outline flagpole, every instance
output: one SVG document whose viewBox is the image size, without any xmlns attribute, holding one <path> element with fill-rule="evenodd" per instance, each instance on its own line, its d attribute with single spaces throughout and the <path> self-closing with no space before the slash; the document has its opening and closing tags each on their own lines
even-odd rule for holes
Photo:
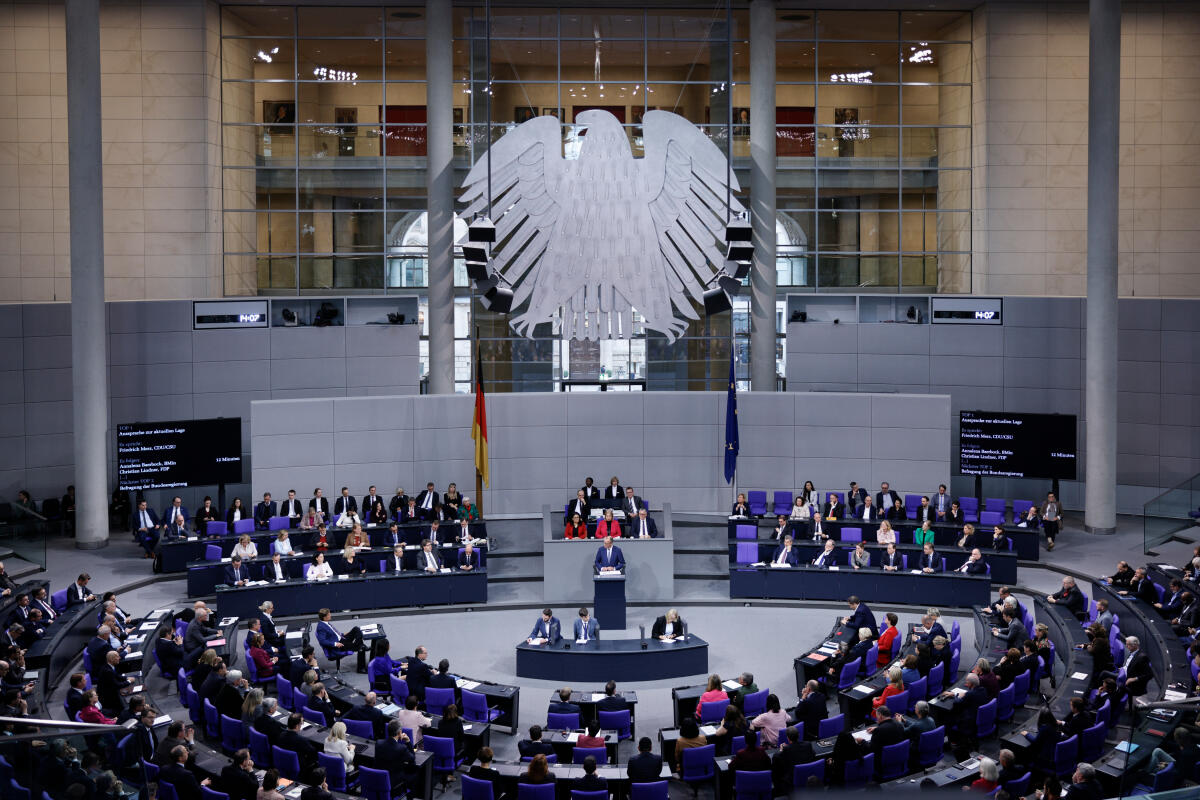
<svg viewBox="0 0 1200 800">
<path fill-rule="evenodd" d="M 484 514 L 482 475 L 476 464 L 475 475 L 475 484 L 476 504 L 479 510 L 480 517 L 482 518 Z M 482 365 L 478 360 L 480 355 L 479 350 L 479 328 L 476 324 L 473 328 L 473 360 L 475 360 L 473 372 L 482 377 Z M 474 384 L 475 393 L 479 392 L 480 386 Z"/>
</svg>

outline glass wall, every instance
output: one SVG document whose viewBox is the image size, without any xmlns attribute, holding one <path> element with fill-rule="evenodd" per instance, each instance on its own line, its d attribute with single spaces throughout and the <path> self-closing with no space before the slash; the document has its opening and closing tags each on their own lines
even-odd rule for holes
<svg viewBox="0 0 1200 800">
<path fill-rule="evenodd" d="M 778 152 L 777 278 L 780 291 L 970 291 L 971 14 L 958 12 L 778 11 L 776 120 L 750 119 L 748 18 L 745 12 L 719 9 L 494 8 L 490 24 L 479 7 L 454 10 L 454 137 L 456 186 L 488 144 L 528 117 L 553 114 L 562 122 L 564 158 L 577 157 L 581 139 L 572 121 L 584 110 L 602 107 L 624 125 L 634 156 L 641 155 L 641 117 L 648 109 L 668 109 L 687 118 L 730 155 L 747 205 L 750 129 L 756 124 L 773 124 Z M 423 295 L 428 282 L 425 254 L 426 109 L 423 6 L 355 7 L 222 6 L 223 225 L 225 294 L 295 294 L 398 293 Z M 746 299 L 736 297 L 733 315 L 695 321 L 677 344 L 641 331 L 631 342 L 562 342 L 558 319 L 541 327 L 535 341 L 516 340 L 500 318 L 490 320 L 473 299 L 461 262 L 456 262 L 457 380 L 470 389 L 472 334 L 479 327 L 497 390 L 563 389 L 723 388 L 731 346 L 743 373 L 749 358 Z"/>
</svg>

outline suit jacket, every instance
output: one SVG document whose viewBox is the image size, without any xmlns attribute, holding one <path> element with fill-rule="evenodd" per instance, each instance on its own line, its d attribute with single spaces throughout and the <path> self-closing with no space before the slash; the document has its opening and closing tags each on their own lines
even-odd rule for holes
<svg viewBox="0 0 1200 800">
<path fill-rule="evenodd" d="M 334 501 L 333 510 L 334 515 L 339 516 L 346 511 L 351 510 L 358 512 L 358 504 L 356 499 L 351 495 L 343 497 L 339 495 Z"/>
<path fill-rule="evenodd" d="M 945 494 L 936 493 L 930 497 L 930 506 L 934 511 L 935 517 L 940 505 L 944 507 L 940 509 L 948 516 L 952 508 L 953 498 L 948 492 Z"/>
<path fill-rule="evenodd" d="M 429 490 L 423 490 L 417 495 L 416 506 L 418 512 L 424 510 L 425 502 L 427 495 L 431 495 Z M 430 509 L 439 505 L 440 505 L 440 494 L 436 491 L 432 491 L 431 496 Z"/>
<path fill-rule="evenodd" d="M 850 621 L 848 624 L 852 629 L 856 630 L 862 627 L 866 627 L 870 629 L 873 637 L 878 637 L 878 628 L 875 616 L 871 610 L 865 602 L 860 602 L 851 615 Z"/>
<path fill-rule="evenodd" d="M 822 507 L 822 520 L 841 519 L 845 516 L 845 505 L 840 503 L 835 506 L 827 502 Z"/>
<path fill-rule="evenodd" d="M 877 764 L 882 755 L 883 748 L 892 745 L 908 740 L 908 735 L 901 724 L 892 719 L 887 719 L 877 725 L 871 739 L 871 749 L 876 755 Z"/>
<path fill-rule="evenodd" d="M 641 523 L 640 519 L 635 518 L 631 520 L 627 520 L 626 524 L 627 536 L 633 538 L 638 538 L 641 534 Z M 658 534 L 656 523 L 648 514 L 645 521 L 648 533 L 651 538 L 657 538 Z"/>
<path fill-rule="evenodd" d="M 326 726 L 331 726 L 335 720 L 335 709 L 333 705 L 330 701 L 320 698 L 314 696 L 310 696 L 306 707 L 324 715 L 326 722 Z"/>
<path fill-rule="evenodd" d="M 632 516 L 636 516 L 637 511 L 646 506 L 640 496 L 634 495 L 632 499 L 624 496 L 621 500 L 621 508 L 625 513 L 627 518 Z"/>
<path fill-rule="evenodd" d="M 316 745 L 297 731 L 286 729 L 279 735 L 279 747 L 296 753 L 303 771 L 317 764 L 317 749 Z"/>
<path fill-rule="evenodd" d="M 279 515 L 291 517 L 293 513 L 298 517 L 304 517 L 304 509 L 299 499 L 290 500 L 284 499 L 279 506 Z"/>
<path fill-rule="evenodd" d="M 617 499 L 619 500 L 624 498 L 625 494 L 624 488 L 619 485 L 614 487 L 610 484 L 603 490 L 603 497 L 606 499 Z"/>
<path fill-rule="evenodd" d="M 585 498 L 589 501 L 600 498 L 601 494 L 599 488 L 594 485 L 590 487 L 585 486 L 579 487 L 585 494 Z"/>
<path fill-rule="evenodd" d="M 424 698 L 425 688 L 428 684 L 432 674 L 432 669 L 426 662 L 411 656 L 407 661 L 406 680 L 411 691 L 419 697 Z"/>
<path fill-rule="evenodd" d="M 141 516 L 141 511 L 136 508 L 132 511 L 130 524 L 131 531 L 135 533 L 142 527 Z M 151 528 L 157 527 L 163 523 L 153 509 L 147 505 L 146 511 L 149 517 L 151 524 Z"/>
<path fill-rule="evenodd" d="M 382 496 L 376 494 L 373 499 L 369 494 L 363 496 L 360 507 L 364 517 L 369 514 L 375 501 L 383 502 L 386 510 L 388 503 Z"/>
<path fill-rule="evenodd" d="M 963 524 L 964 520 L 963 510 L 961 508 L 957 510 L 951 509 L 946 511 L 944 522 L 948 524 L 961 525 Z"/>
<path fill-rule="evenodd" d="M 1135 579 L 1131 584 L 1129 594 L 1151 604 L 1158 602 L 1158 598 L 1157 591 L 1153 582 L 1148 576 L 1140 581 Z"/>
<path fill-rule="evenodd" d="M 614 544 L 611 550 L 611 557 L 606 552 L 606 548 L 601 546 L 597 551 L 594 563 L 594 571 L 599 572 L 602 567 L 611 566 L 623 572 L 625 568 L 625 561 L 620 548 Z"/>
<path fill-rule="evenodd" d="M 558 642 L 561 638 L 561 624 L 557 617 L 552 616 L 550 622 L 546 624 L 539 614 L 530 634 L 527 638 L 547 638 L 550 644 Z"/>
<path fill-rule="evenodd" d="M 1084 601 L 1081 593 L 1077 586 L 1073 586 L 1068 590 L 1062 590 L 1054 594 L 1055 602 L 1065 606 L 1074 613 L 1079 613 L 1083 611 Z M 1155 594 L 1155 602 L 1158 598 Z"/>
<path fill-rule="evenodd" d="M 469 555 L 464 549 L 462 552 L 458 553 L 457 564 L 459 568 L 469 565 L 473 570 L 478 570 L 480 566 L 479 555 L 479 550 L 472 550 Z"/>
<path fill-rule="evenodd" d="M 864 504 L 855 508 L 852 518 L 859 521 L 870 522 L 878 521 L 879 515 L 877 507 L 873 505 L 867 510 Z"/>
<path fill-rule="evenodd" d="M 172 763 L 160 769 L 158 781 L 169 783 L 174 787 L 179 800 L 201 800 L 200 786 L 195 776 L 184 766 L 177 763 Z"/>
<path fill-rule="evenodd" d="M 178 669 L 182 666 L 184 653 L 182 645 L 177 643 L 172 639 L 160 638 L 155 643 L 155 650 L 157 659 L 160 664 L 163 677 L 169 680 L 174 680 L 178 673 Z"/>
<path fill-rule="evenodd" d="M 384 738 L 386 734 L 386 727 L 390 718 L 376 707 L 364 704 L 356 705 L 344 713 L 342 719 L 370 721 L 373 727 L 373 738 Z"/>
<path fill-rule="evenodd" d="M 124 702 L 120 694 L 120 688 L 129 684 L 128 680 L 119 677 L 112 666 L 104 663 L 94 671 L 97 692 L 101 707 L 107 711 L 120 711 L 124 709 Z"/>
<path fill-rule="evenodd" d="M 904 567 L 903 554 L 898 551 L 893 553 L 889 553 L 885 551 L 880 556 L 880 565 L 896 567 L 898 569 Z"/>
<path fill-rule="evenodd" d="M 329 502 L 327 498 L 323 497 L 319 498 L 319 499 L 315 497 L 309 500 L 308 508 L 312 509 L 316 508 L 321 512 L 326 520 L 329 520 Z"/>
<path fill-rule="evenodd" d="M 813 748 L 810 742 L 801 740 L 794 744 L 788 743 L 777 752 L 772 760 L 772 780 L 776 789 L 786 789 L 792 786 L 794 767 L 800 764 L 808 763 L 814 760 Z M 787 740 L 781 735 L 779 738 Z"/>
<path fill-rule="evenodd" d="M 875 494 L 874 503 L 876 508 L 885 509 L 889 511 L 892 509 L 896 501 L 903 500 L 895 490 L 889 489 L 886 495 L 881 491 Z"/>
<path fill-rule="evenodd" d="M 970 575 L 980 575 L 987 574 L 987 564 L 981 557 L 980 559 L 972 562 L 968 559 L 958 570 Z"/>
<path fill-rule="evenodd" d="M 1162 602 L 1162 608 L 1158 611 L 1164 618 L 1171 619 L 1175 618 L 1182 611 L 1182 600 L 1183 590 L 1168 594 L 1164 594 Z"/>
<path fill-rule="evenodd" d="M 197 656 L 206 646 L 207 639 L 217 635 L 220 631 L 194 619 L 186 627 L 184 639 L 184 651 L 188 654 L 195 652 Z"/>
<path fill-rule="evenodd" d="M 607 695 L 595 703 L 598 711 L 603 711 L 610 712 L 615 711 L 619 712 L 628 709 L 628 705 L 625 699 L 620 694 Z"/>
<path fill-rule="evenodd" d="M 241 692 L 231 684 L 225 683 L 217 693 L 216 698 L 213 702 L 220 714 L 241 720 L 241 708 L 244 698 Z"/>
<path fill-rule="evenodd" d="M 449 689 L 456 689 L 456 681 L 452 674 L 439 672 L 430 676 L 427 686 L 430 688 Z"/>
<path fill-rule="evenodd" d="M 577 779 L 575 783 L 575 789 L 588 792 L 601 791 L 607 790 L 607 780 L 598 776 L 594 774 L 586 774 L 581 778 Z"/>
<path fill-rule="evenodd" d="M 539 754 L 551 755 L 555 752 L 553 746 L 549 743 L 543 740 L 534 741 L 526 739 L 518 742 L 518 750 L 521 757 L 532 757 Z"/>
<path fill-rule="evenodd" d="M 927 568 L 931 568 L 936 572 L 941 570 L 941 557 L 935 552 L 928 554 L 923 553 L 920 557 L 919 568 L 923 570 Z"/>
<path fill-rule="evenodd" d="M 228 795 L 230 800 L 256 800 L 259 784 L 254 772 L 248 772 L 233 764 L 228 764 L 221 770 L 220 783 L 224 791 Z"/>
<path fill-rule="evenodd" d="M 1128 691 L 1136 697 L 1146 693 L 1148 683 L 1153 678 L 1153 674 L 1149 658 L 1140 648 L 1134 654 L 1126 668 L 1126 679 L 1134 679 L 1134 683 L 1127 685 Z"/>
<path fill-rule="evenodd" d="M 846 499 L 846 505 L 849 507 L 855 507 L 863 505 L 869 493 L 864 489 L 860 487 L 852 492 L 848 490 L 845 495 Z"/>
<path fill-rule="evenodd" d="M 492 794 L 493 800 L 500 800 L 504 795 L 505 787 L 501 776 L 498 770 L 491 768 L 486 768 L 479 764 L 473 764 L 465 775 L 475 780 L 486 781 L 492 784 Z"/>
<path fill-rule="evenodd" d="M 342 637 L 329 622 L 323 621 L 319 621 L 316 627 L 316 634 L 319 644 L 328 651 L 334 650 L 338 644 L 342 641 Z"/>
<path fill-rule="evenodd" d="M 267 737 L 269 742 L 273 745 L 277 745 L 283 733 L 286 729 L 283 723 L 267 714 L 262 714 L 257 718 L 253 724 L 254 729 Z"/>
<path fill-rule="evenodd" d="M 656 638 L 665 635 L 667 621 L 665 615 L 658 616 L 652 626 L 651 637 Z M 676 636 L 681 635 L 684 628 L 684 621 L 680 617 L 676 622 L 673 631 Z"/>
<path fill-rule="evenodd" d="M 1022 619 L 1013 619 L 1009 625 L 1003 628 L 999 628 L 998 636 L 1005 641 L 1007 648 L 1016 648 L 1020 649 L 1024 642 L 1029 636 Z"/>
<path fill-rule="evenodd" d="M 571 517 L 577 512 L 585 523 L 589 519 L 590 511 L 590 505 L 586 500 L 580 501 L 577 497 L 569 502 L 564 518 L 564 524 L 569 524 Z"/>
<path fill-rule="evenodd" d="M 67 608 L 86 602 L 86 598 L 92 591 L 86 586 L 82 586 L 77 582 L 73 582 L 68 589 L 67 604 Z"/>
<path fill-rule="evenodd" d="M 588 640 L 592 640 L 600 638 L 598 624 L 596 618 L 589 618 L 587 624 L 587 636 Z M 576 619 L 574 623 L 574 633 L 576 641 L 581 639 L 583 634 L 583 619 Z"/>
<path fill-rule="evenodd" d="M 836 549 L 829 551 L 822 550 L 812 562 L 813 566 L 824 568 L 833 565 L 836 561 L 837 550 Z"/>
<path fill-rule="evenodd" d="M 647 782 L 657 782 L 660 778 L 663 762 L 661 757 L 650 752 L 644 753 L 640 752 L 631 757 L 627 764 L 627 776 L 632 783 Z"/>
<path fill-rule="evenodd" d="M 820 720 L 827 719 L 828 713 L 825 695 L 818 691 L 810 693 L 807 697 L 800 700 L 795 709 L 795 716 L 798 722 L 802 722 L 804 726 L 805 739 L 815 741 Z"/>
<path fill-rule="evenodd" d="M 932 523 L 936 523 L 936 512 L 932 504 L 925 506 L 918 506 L 916 510 L 916 516 L 915 521 L 918 526 L 927 520 Z"/>
<path fill-rule="evenodd" d="M 224 573 L 224 583 L 231 586 L 242 580 L 248 581 L 250 578 L 248 569 L 244 563 L 240 564 L 235 568 L 231 562 L 225 566 Z"/>
<path fill-rule="evenodd" d="M 428 562 L 427 555 L 423 550 L 416 553 L 416 565 L 418 570 L 423 570 L 427 569 Z M 430 550 L 429 554 L 431 554 L 438 569 L 442 568 L 442 563 L 438 549 L 435 547 Z"/>
<path fill-rule="evenodd" d="M 254 512 L 254 518 L 259 529 L 266 529 L 270 518 L 278 515 L 278 508 L 275 501 L 271 501 L 270 503 L 260 502 L 256 505 Z"/>
<path fill-rule="evenodd" d="M 376 742 L 375 755 L 376 765 L 387 769 L 393 788 L 403 784 L 411 777 L 415 769 L 415 758 L 408 744 L 389 737 Z"/>
<path fill-rule="evenodd" d="M 407 509 L 409 497 L 403 493 L 392 497 L 388 503 L 388 509 L 390 514 L 394 517 Z"/>
</svg>

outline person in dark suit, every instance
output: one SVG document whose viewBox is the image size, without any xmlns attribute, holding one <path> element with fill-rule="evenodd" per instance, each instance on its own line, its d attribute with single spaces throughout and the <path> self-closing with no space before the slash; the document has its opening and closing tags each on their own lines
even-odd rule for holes
<svg viewBox="0 0 1200 800">
<path fill-rule="evenodd" d="M 1062 721 L 1062 729 L 1063 737 L 1067 739 L 1071 736 L 1081 734 L 1088 728 L 1095 724 L 1094 714 L 1087 709 L 1085 700 L 1082 696 L 1071 697 L 1069 704 L 1069 711 Z"/>
<path fill-rule="evenodd" d="M 155 753 L 152 759 L 146 759 L 162 768 L 174 762 L 173 749 L 182 746 L 187 752 L 188 756 L 186 766 L 193 770 L 195 761 L 193 740 L 194 736 L 194 729 L 190 723 L 182 720 L 173 720 L 168 726 L 166 736 L 158 745 Z"/>
<path fill-rule="evenodd" d="M 627 709 L 628 705 L 622 695 L 616 693 L 616 682 L 610 679 L 605 685 L 604 696 L 596 704 L 597 711 L 623 711 Z"/>
<path fill-rule="evenodd" d="M 479 552 L 475 550 L 471 542 L 467 542 L 457 556 L 457 566 L 460 571 L 477 571 L 480 566 L 480 556 Z"/>
<path fill-rule="evenodd" d="M 653 744 L 649 737 L 640 737 L 638 744 L 638 752 L 628 760 L 626 773 L 631 783 L 656 782 L 660 780 L 663 762 L 662 758 L 652 752 Z"/>
<path fill-rule="evenodd" d="M 259 787 L 259 782 L 254 773 L 254 764 L 248 750 L 243 748 L 236 751 L 233 755 L 232 763 L 227 765 L 221 770 L 220 783 L 225 793 L 229 796 L 229 800 L 255 800 Z"/>
<path fill-rule="evenodd" d="M 933 524 L 937 522 L 936 512 L 927 496 L 922 496 L 921 500 L 921 504 L 917 507 L 915 521 L 918 526 L 927 521 Z"/>
<path fill-rule="evenodd" d="M 359 705 L 355 705 L 344 713 L 342 717 L 343 720 L 351 720 L 368 721 L 372 723 L 373 733 L 372 738 L 381 739 L 385 737 L 387 724 L 390 718 L 377 707 L 377 694 L 373 691 L 369 691 L 364 697 L 364 702 Z"/>
<path fill-rule="evenodd" d="M 576 714 L 580 713 L 580 708 L 577 704 L 570 702 L 572 691 L 569 687 L 563 687 L 558 690 L 558 700 L 549 704 L 548 713 L 563 714 Z"/>
<path fill-rule="evenodd" d="M 750 517 L 749 506 L 744 493 L 739 493 L 736 500 L 731 509 L 730 516 L 735 517 Z"/>
<path fill-rule="evenodd" d="M 225 683 L 219 690 L 213 703 L 220 714 L 236 719 L 241 719 L 241 709 L 244 699 L 244 695 L 249 687 L 247 681 L 239 670 L 226 670 Z"/>
<path fill-rule="evenodd" d="M 965 694 L 960 697 L 954 707 L 953 713 L 954 725 L 958 738 L 959 746 L 969 748 L 973 746 L 976 741 L 977 722 L 976 717 L 978 709 L 990 699 L 987 691 L 980 683 L 978 674 L 968 673 L 964 679 Z M 953 694 L 945 691 L 941 696 L 945 699 L 953 698 Z"/>
<path fill-rule="evenodd" d="M 1128 590 L 1123 590 L 1118 593 L 1124 596 L 1135 597 L 1151 605 L 1157 604 L 1158 600 L 1157 590 L 1152 580 L 1148 578 L 1144 567 L 1140 567 L 1135 570 L 1135 575 Z"/>
<path fill-rule="evenodd" d="M 494 756 L 492 749 L 486 746 L 481 748 L 476 755 L 478 763 L 471 766 L 466 775 L 475 780 L 486 781 L 492 784 L 492 794 L 493 800 L 502 800 L 505 796 L 504 785 L 500 772 L 491 766 Z"/>
<path fill-rule="evenodd" d="M 270 744 L 277 745 L 286 728 L 284 724 L 273 716 L 278 708 L 278 700 L 274 697 L 266 697 L 263 701 L 263 712 L 254 721 L 252 727 L 267 738 Z"/>
<path fill-rule="evenodd" d="M 885 747 L 908 740 L 908 735 L 900 722 L 893 718 L 893 713 L 883 704 L 874 710 L 875 718 L 877 722 L 872 731 L 871 742 L 871 750 L 875 753 L 876 763 L 880 762 Z"/>
<path fill-rule="evenodd" d="M 349 492 L 348 487 L 342 486 L 340 496 L 335 499 L 333 510 L 334 518 L 340 517 L 344 513 L 351 511 L 358 512 L 358 506 L 357 501 Z"/>
<path fill-rule="evenodd" d="M 594 756 L 586 756 L 583 764 L 584 776 L 575 782 L 575 787 L 578 791 L 585 792 L 590 792 L 607 791 L 608 785 L 606 779 L 596 775 L 597 762 Z"/>
<path fill-rule="evenodd" d="M 229 586 L 243 586 L 247 584 L 250 579 L 248 568 L 243 564 L 240 556 L 234 555 L 224 571 L 224 583 Z"/>
<path fill-rule="evenodd" d="M 188 668 L 194 665 L 199 656 L 207 646 L 207 640 L 219 634 L 219 630 L 208 625 L 210 612 L 206 607 L 196 610 L 194 618 L 189 622 L 185 630 L 183 647 L 184 651 L 184 666 Z"/>
<path fill-rule="evenodd" d="M 440 506 L 440 497 L 439 493 L 435 491 L 433 482 L 428 482 L 425 490 L 419 493 L 416 498 L 416 508 L 419 519 L 430 520 L 435 519 L 435 508 Z"/>
<path fill-rule="evenodd" d="M 784 564 L 795 567 L 799 564 L 798 552 L 793 546 L 793 538 L 791 534 L 784 534 L 783 541 L 775 551 L 771 559 L 771 564 Z"/>
<path fill-rule="evenodd" d="M 613 544 L 613 538 L 609 536 L 603 540 L 603 544 L 596 552 L 594 567 L 595 573 L 606 572 L 623 572 L 625 568 L 625 562 L 621 549 Z"/>
<path fill-rule="evenodd" d="M 424 699 L 426 687 L 432 675 L 432 670 L 427 663 L 428 651 L 424 646 L 417 646 L 414 652 L 414 657 L 407 659 L 405 678 L 411 692 L 419 698 Z"/>
<path fill-rule="evenodd" d="M 815 759 L 811 743 L 801 738 L 800 732 L 796 726 L 790 725 L 785 730 L 780 749 L 772 760 L 771 770 L 775 796 L 787 796 L 791 791 L 795 766 L 811 762 Z"/>
<path fill-rule="evenodd" d="M 621 510 L 624 512 L 627 519 L 632 519 L 637 516 L 638 512 L 642 509 L 646 507 L 641 497 L 635 494 L 635 490 L 631 487 L 625 487 L 623 496 L 621 500 Z"/>
<path fill-rule="evenodd" d="M 877 509 L 873 503 L 870 496 L 864 498 L 863 504 L 857 507 L 852 514 L 855 521 L 872 522 L 878 521 L 880 517 Z"/>
<path fill-rule="evenodd" d="M 552 608 L 545 608 L 533 627 L 527 640 L 531 643 L 537 640 L 544 640 L 549 644 L 556 644 L 561 638 L 561 623 L 553 614 Z"/>
<path fill-rule="evenodd" d="M 330 518 L 329 511 L 329 504 L 328 499 L 323 496 L 322 490 L 319 487 L 314 489 L 313 497 L 308 504 L 308 509 L 314 509 L 320 512 L 323 519 L 327 520 Z"/>
<path fill-rule="evenodd" d="M 1126 655 L 1121 666 L 1126 670 L 1126 676 L 1124 687 L 1127 692 L 1135 697 L 1146 694 L 1149 681 L 1154 677 L 1148 656 L 1141 650 L 1139 638 L 1129 635 L 1125 640 Z"/>
<path fill-rule="evenodd" d="M 270 518 L 278 515 L 278 511 L 277 504 L 271 498 L 271 494 L 267 491 L 263 496 L 263 500 L 254 508 L 254 518 L 256 529 L 261 530 L 267 530 L 269 526 L 269 522 Z"/>
<path fill-rule="evenodd" d="M 427 686 L 431 688 L 448 689 L 456 689 L 456 681 L 454 677 L 450 672 L 450 660 L 442 658 L 439 662 L 436 673 L 432 674 L 429 679 Z M 441 713 L 439 709 L 433 709 L 433 713 Z"/>
<path fill-rule="evenodd" d="M 599 488 L 595 486 L 593 478 L 589 476 L 585 480 L 582 490 L 589 503 L 600 498 L 601 494 Z"/>
<path fill-rule="evenodd" d="M 417 559 L 416 563 L 417 569 L 425 572 L 434 573 L 440 571 L 442 563 L 439 554 L 433 547 L 433 542 L 428 538 L 421 541 L 421 550 L 417 555 Z"/>
<path fill-rule="evenodd" d="M 304 788 L 300 795 L 300 800 L 332 800 L 333 796 L 329 790 L 326 778 L 326 771 L 323 767 L 318 767 L 313 769 L 308 780 L 309 785 Z"/>
<path fill-rule="evenodd" d="M 861 628 L 865 627 L 871 630 L 872 637 L 878 637 L 878 625 L 873 613 L 867 604 L 861 601 L 857 596 L 851 595 L 847 601 L 852 613 L 842 619 L 843 624 L 856 631 Z"/>
<path fill-rule="evenodd" d="M 1185 593 L 1182 582 L 1177 578 L 1172 578 L 1161 602 L 1152 603 L 1162 617 L 1168 620 L 1176 618 L 1182 609 L 1183 598 Z"/>
<path fill-rule="evenodd" d="M 523 758 L 531 758 L 536 755 L 554 755 L 554 749 L 551 744 L 542 740 L 542 729 L 540 725 L 534 725 L 529 728 L 529 738 L 522 740 L 518 743 L 518 753 Z M 569 689 L 567 695 L 568 699 L 570 695 Z"/>
<path fill-rule="evenodd" d="M 620 484 L 617 476 L 613 476 L 608 487 L 603 491 L 603 498 L 606 500 L 612 500 L 621 501 L 625 496 L 625 489 Z"/>
<path fill-rule="evenodd" d="M 155 644 L 155 654 L 163 677 L 168 680 L 174 680 L 182 666 L 184 654 L 182 643 L 182 637 L 178 636 L 170 626 L 162 628 L 162 637 Z"/>
<path fill-rule="evenodd" d="M 289 517 L 289 523 L 291 527 L 297 526 L 304 512 L 301 503 L 296 497 L 296 493 L 294 489 L 288 491 L 287 498 L 280 503 L 278 515 Z"/>
<path fill-rule="evenodd" d="M 571 501 L 567 506 L 564 518 L 564 525 L 569 523 L 574 515 L 578 514 L 581 520 L 586 520 L 589 518 L 591 507 L 583 489 L 577 491 L 576 498 Z"/>
<path fill-rule="evenodd" d="M 675 609 L 669 609 L 665 614 L 657 617 L 652 626 L 651 637 L 657 639 L 676 638 L 682 635 L 685 629 L 685 623 Z"/>
<path fill-rule="evenodd" d="M 89 574 L 85 573 L 81 573 L 68 589 L 67 602 L 68 608 L 91 601 L 96 599 L 95 595 L 91 593 L 87 585 L 91 578 Z"/>
<path fill-rule="evenodd" d="M 130 523 L 134 539 L 145 551 L 145 557 L 152 557 L 158 542 L 160 533 L 163 526 L 157 515 L 144 499 L 138 503 L 138 507 L 134 512 Z"/>
<path fill-rule="evenodd" d="M 886 547 L 885 551 L 880 557 L 880 567 L 885 571 L 900 571 L 904 566 L 903 555 L 897 551 L 896 546 L 894 542 L 889 542 Z"/>
<path fill-rule="evenodd" d="M 389 515 L 391 519 L 399 521 L 408 507 L 410 499 L 402 487 L 398 487 L 393 497 L 389 500 L 388 507 Z"/>
<path fill-rule="evenodd" d="M 291 713 L 288 718 L 286 730 L 279 735 L 278 747 L 296 753 L 299 761 L 302 775 L 309 773 L 317 766 L 318 746 L 300 733 L 303 722 L 303 716 L 299 713 Z"/>
<path fill-rule="evenodd" d="M 964 514 L 958 502 L 959 501 L 952 501 L 949 512 L 947 511 L 942 521 L 946 524 L 960 526 L 964 523 Z"/>
<path fill-rule="evenodd" d="M 125 705 L 120 693 L 121 689 L 129 685 L 131 680 L 119 676 L 116 671 L 116 667 L 120 662 L 120 656 L 117 652 L 109 649 L 104 660 L 96 670 L 95 675 L 96 688 L 101 707 L 108 715 L 114 716 L 124 709 Z"/>
<path fill-rule="evenodd" d="M 815 680 L 809 680 L 804 688 L 794 713 L 797 722 L 803 724 L 804 738 L 808 740 L 816 740 L 820 721 L 828 718 L 827 698 L 820 690 L 820 684 Z"/>
<path fill-rule="evenodd" d="M 823 519 L 828 520 L 837 520 L 842 519 L 845 515 L 845 506 L 839 502 L 836 494 L 830 493 L 828 497 L 828 501 L 822 506 L 821 514 Z"/>
<path fill-rule="evenodd" d="M 74 720 L 76 713 L 85 705 L 84 696 L 87 690 L 86 685 L 86 677 L 83 672 L 71 674 L 69 681 L 69 687 L 66 696 L 66 700 L 68 719 Z"/>
<path fill-rule="evenodd" d="M 833 566 L 836 558 L 835 543 L 833 539 L 825 539 L 824 548 L 812 562 L 812 565 L 819 568 L 826 568 Z"/>
<path fill-rule="evenodd" d="M 336 711 L 331 699 L 326 688 L 323 683 L 317 682 L 313 687 L 312 693 L 309 697 L 308 702 L 306 707 L 322 714 L 325 718 L 325 726 L 332 726 L 336 718 Z"/>
<path fill-rule="evenodd" d="M 579 611 L 579 619 L 575 620 L 573 630 L 576 641 L 583 639 L 588 641 L 599 638 L 599 630 L 597 621 L 591 618 L 587 608 L 582 606 Z"/>
<path fill-rule="evenodd" d="M 415 758 L 411 749 L 409 738 L 403 731 L 399 720 L 393 719 L 387 724 L 387 737 L 376 743 L 375 754 L 376 764 L 384 768 L 388 771 L 392 787 L 394 793 L 398 793 L 405 787 L 415 774 Z"/>
<path fill-rule="evenodd" d="M 1039 713 L 1036 731 L 1023 730 L 1019 732 L 1031 743 L 1029 754 L 1035 764 L 1044 767 L 1053 765 L 1055 746 L 1062 738 L 1058 723 L 1049 709 L 1044 709 Z"/>
<path fill-rule="evenodd" d="M 961 573 L 971 575 L 987 575 L 987 565 L 982 556 L 980 548 L 973 548 L 966 561 L 955 571 Z"/>
<path fill-rule="evenodd" d="M 636 516 L 628 524 L 628 536 L 631 538 L 657 538 L 658 534 L 657 527 L 655 521 L 648 516 L 648 511 L 644 505 L 639 508 Z"/>
<path fill-rule="evenodd" d="M 936 553 L 932 544 L 928 543 L 923 545 L 923 551 L 919 561 L 918 568 L 924 573 L 933 573 L 941 571 L 941 558 Z"/>
<path fill-rule="evenodd" d="M 859 487 L 855 481 L 851 481 L 846 496 L 846 504 L 849 509 L 853 509 L 858 507 L 864 505 L 869 496 L 866 490 Z"/>
<path fill-rule="evenodd" d="M 158 777 L 158 781 L 172 784 L 179 800 L 202 800 L 200 786 L 211 786 L 211 781 L 208 777 L 198 782 L 196 778 L 186 766 L 189 754 L 187 749 L 181 745 L 172 750 L 174 761 L 161 768 Z"/>
<path fill-rule="evenodd" d="M 1074 578 L 1070 576 L 1063 576 L 1062 581 L 1062 589 L 1058 592 L 1047 596 L 1047 600 L 1052 603 L 1063 605 L 1078 616 L 1084 612 L 1084 602 L 1083 597 L 1075 582 Z"/>
<path fill-rule="evenodd" d="M 902 499 L 898 493 L 890 489 L 890 485 L 886 482 L 881 482 L 881 491 L 875 494 L 875 506 L 882 513 L 892 510 L 896 503 L 900 503 L 903 512 L 903 503 Z"/>
</svg>

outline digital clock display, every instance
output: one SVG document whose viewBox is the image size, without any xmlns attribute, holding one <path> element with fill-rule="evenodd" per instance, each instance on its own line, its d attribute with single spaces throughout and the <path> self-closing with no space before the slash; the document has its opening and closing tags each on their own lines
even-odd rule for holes
<svg viewBox="0 0 1200 800">
<path fill-rule="evenodd" d="M 193 301 L 193 330 L 233 328 L 269 327 L 268 300 L 238 300 L 236 301 Z"/>
</svg>

